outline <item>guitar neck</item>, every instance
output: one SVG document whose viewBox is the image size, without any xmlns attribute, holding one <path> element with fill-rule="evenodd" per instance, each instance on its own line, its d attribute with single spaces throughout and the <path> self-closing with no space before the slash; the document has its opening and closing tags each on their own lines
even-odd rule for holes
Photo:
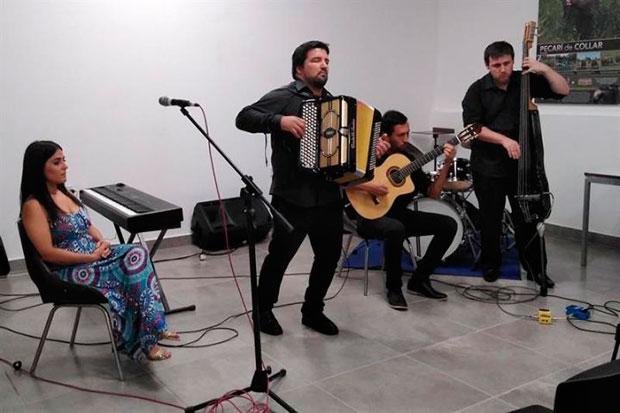
<svg viewBox="0 0 620 413">
<path fill-rule="evenodd" d="M 431 151 L 425 154 L 421 157 L 410 163 L 406 166 L 400 169 L 400 171 L 404 177 L 411 175 L 414 172 L 419 169 L 424 165 L 436 158 L 440 156 L 443 152 L 443 146 L 438 146 Z M 459 136 L 455 136 L 447 142 L 445 142 L 455 146 L 461 142 Z"/>
</svg>

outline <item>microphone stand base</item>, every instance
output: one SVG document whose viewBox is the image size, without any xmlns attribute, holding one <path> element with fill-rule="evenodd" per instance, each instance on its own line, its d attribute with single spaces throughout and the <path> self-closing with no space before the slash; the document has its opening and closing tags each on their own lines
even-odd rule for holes
<svg viewBox="0 0 620 413">
<path fill-rule="evenodd" d="M 288 412 L 293 413 L 297 413 L 297 411 L 283 400 L 276 393 L 271 390 L 267 389 L 267 382 L 271 382 L 286 375 L 286 370 L 282 369 L 276 373 L 268 377 L 268 371 L 270 371 L 270 366 L 265 370 L 256 372 L 252 381 L 252 385 L 240 390 L 235 391 L 230 394 L 234 397 L 251 391 L 256 392 L 265 393 L 281 406 Z M 219 400 L 220 399 L 211 399 L 211 400 L 192 406 L 185 408 L 184 412 L 188 413 L 197 411 L 205 408 Z M 264 390 L 260 389 L 264 386 Z"/>
</svg>

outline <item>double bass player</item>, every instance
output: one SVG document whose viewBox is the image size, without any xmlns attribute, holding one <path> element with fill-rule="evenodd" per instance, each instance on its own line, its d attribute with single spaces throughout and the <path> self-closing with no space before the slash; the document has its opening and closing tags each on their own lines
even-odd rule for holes
<svg viewBox="0 0 620 413">
<path fill-rule="evenodd" d="M 516 199 L 518 180 L 518 161 L 522 155 L 522 146 L 519 141 L 521 84 L 522 76 L 529 74 L 531 97 L 561 99 L 569 93 L 567 80 L 547 65 L 529 57 L 524 58 L 522 64 L 524 71 L 513 70 L 514 58 L 513 46 L 504 41 L 498 41 L 489 45 L 484 52 L 484 60 L 488 73 L 470 86 L 462 102 L 464 124 L 480 123 L 483 127 L 476 141 L 472 142 L 471 162 L 475 194 L 479 202 L 480 214 L 481 246 L 480 266 L 487 283 L 498 280 L 501 261 L 500 242 L 502 218 L 507 196 L 511 205 L 516 241 L 521 263 L 529 278 L 541 284 L 541 274 L 546 274 L 546 256 L 540 252 L 536 222 L 527 222 Z M 547 276 L 546 283 L 549 288 L 554 287 L 554 282 Z"/>
</svg>

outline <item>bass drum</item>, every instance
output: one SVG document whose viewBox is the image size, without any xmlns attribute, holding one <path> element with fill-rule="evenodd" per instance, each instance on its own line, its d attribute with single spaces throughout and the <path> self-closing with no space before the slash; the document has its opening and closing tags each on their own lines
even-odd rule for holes
<svg viewBox="0 0 620 413">
<path fill-rule="evenodd" d="M 456 209 L 446 201 L 438 200 L 430 198 L 420 198 L 407 205 L 409 209 L 449 216 L 455 220 L 457 224 L 457 231 L 453 240 L 443 257 L 444 260 L 455 252 L 460 245 L 463 237 L 463 224 L 459 215 Z M 416 247 L 417 237 L 414 236 L 409 238 L 409 241 L 414 248 L 414 252 L 420 257 L 424 256 L 433 236 L 429 235 L 427 236 L 420 236 L 420 251 L 418 252 Z"/>
</svg>

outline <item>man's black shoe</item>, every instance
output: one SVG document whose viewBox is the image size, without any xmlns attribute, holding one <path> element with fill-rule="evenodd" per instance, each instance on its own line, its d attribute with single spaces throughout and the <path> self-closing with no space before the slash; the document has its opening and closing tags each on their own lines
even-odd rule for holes
<svg viewBox="0 0 620 413">
<path fill-rule="evenodd" d="M 339 332 L 338 327 L 328 318 L 322 313 L 310 313 L 302 315 L 302 324 L 320 333 L 327 335 L 337 335 Z"/>
<path fill-rule="evenodd" d="M 490 268 L 483 270 L 483 279 L 488 282 L 495 282 L 499 277 L 499 269 L 495 268 Z"/>
<path fill-rule="evenodd" d="M 407 287 L 407 292 L 411 294 L 418 295 L 433 299 L 444 300 L 447 298 L 447 295 L 441 292 L 434 289 L 431 285 L 429 279 L 421 282 L 415 282 L 409 281 Z"/>
<path fill-rule="evenodd" d="M 259 316 L 260 320 L 260 331 L 267 334 L 275 336 L 284 334 L 282 328 L 271 310 L 270 310 L 260 312 Z"/>
<path fill-rule="evenodd" d="M 546 284 L 547 288 L 553 288 L 555 286 L 555 282 L 548 276 L 546 276 Z"/>
<path fill-rule="evenodd" d="M 533 274 L 528 272 L 527 280 L 533 280 L 539 285 L 541 285 L 541 280 L 539 275 L 533 276 Z M 548 276 L 546 276 L 546 284 L 547 288 L 552 288 L 555 286 L 555 282 Z"/>
<path fill-rule="evenodd" d="M 387 295 L 387 300 L 390 307 L 397 310 L 402 311 L 406 311 L 408 307 L 407 303 L 401 291 L 399 290 L 388 290 Z"/>
</svg>

